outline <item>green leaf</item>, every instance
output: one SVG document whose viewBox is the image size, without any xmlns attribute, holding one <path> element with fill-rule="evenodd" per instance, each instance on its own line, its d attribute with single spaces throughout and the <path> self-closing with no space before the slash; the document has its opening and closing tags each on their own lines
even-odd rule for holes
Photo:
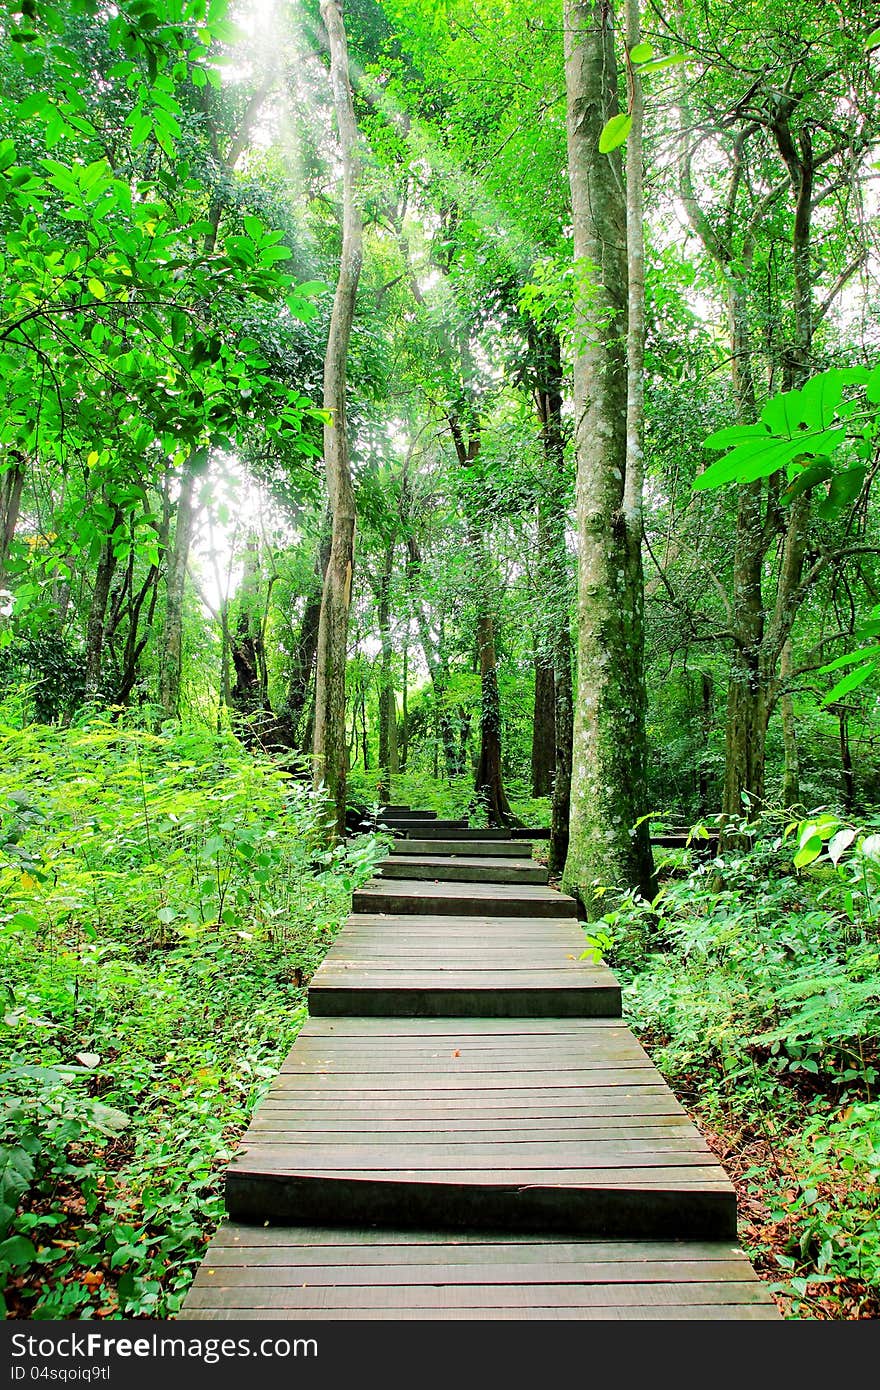
<svg viewBox="0 0 880 1390">
<path fill-rule="evenodd" d="M 871 403 L 876 404 L 880 404 L 880 363 L 869 374 L 865 387 L 866 396 Z"/>
<path fill-rule="evenodd" d="M 866 465 L 857 465 L 833 476 L 827 497 L 817 509 L 821 518 L 829 520 L 850 505 L 860 494 L 867 471 Z"/>
<path fill-rule="evenodd" d="M 795 472 L 788 487 L 780 498 L 783 503 L 789 503 L 796 497 L 801 495 L 813 487 L 833 476 L 833 467 L 829 462 L 822 461 L 814 463 Z M 798 465 L 793 461 L 790 467 L 790 477 L 792 469 L 797 469 Z"/>
<path fill-rule="evenodd" d="M 793 862 L 795 868 L 799 869 L 805 867 L 816 859 L 822 851 L 823 842 L 820 836 L 814 834 L 805 842 L 794 857 Z"/>
<path fill-rule="evenodd" d="M 820 674 L 826 674 L 870 657 L 880 656 L 880 645 L 864 648 L 841 656 L 818 669 Z"/>
<path fill-rule="evenodd" d="M 242 218 L 244 228 L 250 238 L 254 241 L 258 243 L 262 241 L 266 232 L 266 228 L 260 219 L 251 215 L 247 215 Z"/>
<path fill-rule="evenodd" d="M 632 117 L 625 113 L 620 113 L 607 121 L 601 133 L 598 146 L 600 153 L 609 153 L 623 144 L 628 137 L 632 126 Z"/>
<path fill-rule="evenodd" d="M 803 449 L 799 441 L 773 439 L 765 434 L 762 440 L 754 440 L 743 444 L 712 464 L 693 481 L 693 490 L 703 490 L 712 488 L 734 481 L 742 483 L 768 476 L 782 467 Z"/>
<path fill-rule="evenodd" d="M 648 62 L 639 68 L 640 75 L 644 75 L 666 69 L 683 63 L 688 60 L 688 55 L 683 53 L 679 53 Z"/>
<path fill-rule="evenodd" d="M 724 428 L 711 434 L 702 441 L 704 447 L 711 448 L 727 448 L 751 439 L 767 439 L 768 431 L 762 425 L 756 424 L 754 425 L 736 425 Z"/>
<path fill-rule="evenodd" d="M 102 282 L 95 278 L 89 278 L 87 282 L 87 287 L 91 294 L 97 299 L 102 300 L 106 297 L 106 289 Z"/>
<path fill-rule="evenodd" d="M 27 1266 L 35 1260 L 37 1252 L 32 1241 L 21 1235 L 13 1235 L 0 1243 L 0 1264 L 8 1267 Z"/>
<path fill-rule="evenodd" d="M 778 394 L 768 400 L 761 412 L 760 419 L 775 435 L 791 438 L 803 422 L 817 428 L 821 427 L 818 420 L 804 418 L 802 397 L 800 391 L 791 391 Z"/>
<path fill-rule="evenodd" d="M 870 33 L 864 41 L 864 50 L 869 51 L 876 47 L 880 46 L 880 27 Z"/>
<path fill-rule="evenodd" d="M 873 661 L 852 671 L 833 687 L 821 702 L 820 708 L 835 702 L 848 693 L 864 684 L 876 669 L 876 663 Z"/>
<path fill-rule="evenodd" d="M 629 55 L 632 62 L 636 64 L 646 63 L 653 58 L 654 50 L 651 44 L 646 42 L 641 42 L 632 48 Z"/>
<path fill-rule="evenodd" d="M 828 854 L 835 867 L 845 851 L 855 840 L 857 832 L 850 827 L 843 827 L 832 838 L 828 846 Z"/>
</svg>

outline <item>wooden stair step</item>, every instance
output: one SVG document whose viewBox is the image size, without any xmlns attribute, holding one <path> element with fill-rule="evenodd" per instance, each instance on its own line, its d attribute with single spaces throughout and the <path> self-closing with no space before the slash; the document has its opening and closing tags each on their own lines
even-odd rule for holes
<svg viewBox="0 0 880 1390">
<path fill-rule="evenodd" d="M 357 1049 L 308 1021 L 286 1066 L 272 1085 L 228 1171 L 226 1194 L 229 1213 L 238 1219 L 307 1222 L 391 1223 L 403 1226 L 436 1224 L 443 1228 L 569 1230 L 599 1235 L 725 1239 L 735 1236 L 735 1200 L 732 1185 L 691 1123 L 676 1123 L 663 1143 L 643 1135 L 621 1136 L 619 1124 L 593 1127 L 588 1137 L 573 1140 L 569 1130 L 557 1131 L 551 1118 L 539 1138 L 516 1141 L 491 1133 L 465 1141 L 450 1134 L 445 1144 L 412 1141 L 405 1127 L 376 1141 L 370 1128 L 377 1101 L 383 1102 L 385 1115 L 411 1120 L 425 1103 L 442 1104 L 450 1115 L 479 1101 L 542 1107 L 549 1098 L 614 1103 L 619 1111 L 662 1079 L 628 1029 L 583 1026 L 575 1053 L 564 1023 L 538 1036 L 522 1033 L 510 1055 L 519 1070 L 503 1071 L 467 1042 L 467 1022 L 458 1045 L 438 1050 L 415 1019 L 407 1032 L 398 1019 L 393 1042 L 385 1039 L 386 1020 L 375 1019 L 370 1049 Z M 325 1144 L 302 1138 L 298 1120 L 316 1101 L 331 1107 L 336 1117 L 363 1121 L 340 1143 Z M 512 1025 L 501 1023 L 498 1038 L 508 1047 Z M 491 1034 L 491 1022 L 482 1019 L 484 1042 Z M 370 1036 L 361 1018 L 361 1037 Z"/>
<path fill-rule="evenodd" d="M 441 819 L 433 816 L 429 817 L 400 816 L 396 815 L 382 815 L 376 823 L 395 832 L 407 832 L 412 830 L 434 834 L 437 830 L 444 831 L 465 829 L 469 826 L 465 819 Z"/>
<path fill-rule="evenodd" d="M 619 1017 L 621 1009 L 620 985 L 606 966 L 582 959 L 586 940 L 578 922 L 568 919 L 414 918 L 416 930 L 389 929 L 387 919 L 375 914 L 353 914 L 339 933 L 331 953 L 319 967 L 309 986 L 309 1007 L 313 1016 L 450 1017 L 582 1018 Z M 457 930 L 443 931 L 444 920 L 458 924 Z"/>
<path fill-rule="evenodd" d="M 548 870 L 531 859 L 516 859 L 463 856 L 456 857 L 431 855 L 419 856 L 389 857 L 378 866 L 381 879 L 423 880 L 430 882 L 466 882 L 492 884 L 547 884 Z"/>
<path fill-rule="evenodd" d="M 353 911 L 358 912 L 378 912 L 386 914 L 405 914 L 409 912 L 432 915 L 451 913 L 458 916 L 474 913 L 489 915 L 571 918 L 575 913 L 575 905 L 572 899 L 541 885 L 512 885 L 477 883 L 428 883 L 417 880 L 382 881 L 373 880 L 353 894 Z"/>
<path fill-rule="evenodd" d="M 406 830 L 394 832 L 402 839 L 438 839 L 455 842 L 480 841 L 480 842 L 493 841 L 507 842 L 511 837 L 507 830 L 494 828 L 473 828 L 463 822 L 434 821 L 436 822 L 412 823 Z"/>
<path fill-rule="evenodd" d="M 669 1241 L 617 1240 L 573 1236 L 461 1233 L 451 1236 L 433 1231 L 331 1227 L 246 1226 L 229 1221 L 218 1230 L 186 1301 L 184 1315 L 188 1320 L 325 1319 L 609 1319 L 779 1319 L 778 1311 L 742 1252 L 730 1241 Z"/>
<path fill-rule="evenodd" d="M 526 854 L 522 843 L 511 840 L 469 839 L 419 838 L 409 837 L 396 839 L 391 852 L 393 856 L 419 855 L 478 856 L 500 857 L 521 859 Z"/>
</svg>

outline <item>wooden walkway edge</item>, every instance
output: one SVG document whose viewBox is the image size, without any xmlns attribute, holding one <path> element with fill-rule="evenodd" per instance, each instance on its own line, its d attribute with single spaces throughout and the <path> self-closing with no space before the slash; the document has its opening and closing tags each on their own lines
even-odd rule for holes
<svg viewBox="0 0 880 1390">
<path fill-rule="evenodd" d="M 387 818 L 401 838 L 375 880 L 354 895 L 353 911 L 309 987 L 310 1017 L 250 1126 L 226 1174 L 228 1217 L 209 1248 L 182 1309 L 184 1319 L 283 1318 L 776 1319 L 776 1306 L 736 1244 L 736 1203 L 732 1184 L 622 1018 L 619 985 L 605 965 L 584 960 L 584 935 L 570 899 L 546 886 L 546 871 L 524 854 L 522 841 L 475 838 L 464 826 L 398 806 Z"/>
</svg>

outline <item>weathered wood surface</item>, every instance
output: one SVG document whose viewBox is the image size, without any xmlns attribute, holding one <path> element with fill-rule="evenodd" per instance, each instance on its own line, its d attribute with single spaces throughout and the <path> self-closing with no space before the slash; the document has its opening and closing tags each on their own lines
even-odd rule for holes
<svg viewBox="0 0 880 1390">
<path fill-rule="evenodd" d="M 544 872 L 506 832 L 476 831 L 393 806 L 401 836 L 382 875 L 354 895 L 353 912 L 310 984 L 310 1018 L 253 1119 L 227 1173 L 226 1198 L 233 1221 L 217 1233 L 185 1304 L 184 1317 L 203 1319 L 768 1319 L 779 1314 L 735 1244 L 736 1214 L 734 1189 L 697 1130 L 620 1017 L 620 986 L 605 966 L 583 958 L 587 941 L 572 900 L 540 883 L 503 881 Z M 463 868 L 474 881 L 456 881 Z"/>
<path fill-rule="evenodd" d="M 414 835 L 396 839 L 393 848 L 393 854 L 397 856 L 416 855 L 439 855 L 451 857 L 460 857 L 485 856 L 522 859 L 526 853 L 526 849 L 521 842 L 502 839 L 491 840 L 487 838 L 462 840 L 437 838 L 419 838 Z"/>
<path fill-rule="evenodd" d="M 403 1318 L 552 1320 L 567 1319 L 766 1319 L 778 1316 L 745 1257 L 731 1242 L 615 1241 L 547 1235 L 530 1236 L 385 1230 L 252 1227 L 231 1223 L 221 1227 L 187 1299 L 186 1317 L 200 1320 L 294 1318 L 399 1319 Z"/>
<path fill-rule="evenodd" d="M 429 854 L 420 856 L 394 854 L 379 865 L 379 874 L 382 879 L 407 879 L 423 881 L 470 882 L 494 885 L 499 884 L 547 884 L 548 870 L 531 859 L 467 855 L 449 856 Z"/>
<path fill-rule="evenodd" d="M 672 1126 L 656 1115 L 641 1129 L 642 1100 L 658 1096 L 660 1077 L 627 1028 L 583 1025 L 572 1033 L 563 1022 L 538 1034 L 501 1023 L 496 1037 L 485 1021 L 474 1042 L 463 1019 L 458 1033 L 424 1036 L 420 1020 L 388 1033 L 385 1019 L 375 1019 L 372 1031 L 308 1023 L 247 1132 L 227 1175 L 227 1207 L 234 1216 L 253 1220 L 270 1214 L 290 1221 L 395 1221 L 399 1223 L 568 1229 L 600 1233 L 703 1236 L 723 1239 L 735 1234 L 735 1202 L 731 1185 L 696 1130 L 679 1109 Z M 507 1107 L 543 1115 L 544 1132 L 511 1136 L 473 1124 L 475 1110 L 503 1117 Z M 405 1126 L 441 1113 L 453 1121 L 469 1119 L 469 1130 L 447 1129 L 440 1144 L 433 1136 L 418 1139 Z M 319 1119 L 330 1109 L 336 1120 L 353 1122 L 347 1133 L 321 1139 L 319 1130 L 300 1131 L 301 1121 Z M 582 1131 L 557 1123 L 553 1112 L 569 1104 L 595 1121 Z M 377 1136 L 372 1127 L 378 1112 L 399 1124 Z"/>
<path fill-rule="evenodd" d="M 576 914 L 573 899 L 541 885 L 500 885 L 480 883 L 428 882 L 413 880 L 383 881 L 375 879 L 353 894 L 353 911 L 403 915 L 412 912 L 427 914 L 451 913 L 456 915 L 481 914 L 489 915 L 573 918 Z"/>
<path fill-rule="evenodd" d="M 530 1017 L 620 1016 L 620 986 L 606 966 L 583 959 L 587 943 L 583 929 L 572 919 L 433 917 L 413 914 L 390 921 L 380 914 L 352 914 L 310 984 L 309 1007 L 314 1016 L 349 1014 L 432 1018 L 437 1016 Z"/>
</svg>

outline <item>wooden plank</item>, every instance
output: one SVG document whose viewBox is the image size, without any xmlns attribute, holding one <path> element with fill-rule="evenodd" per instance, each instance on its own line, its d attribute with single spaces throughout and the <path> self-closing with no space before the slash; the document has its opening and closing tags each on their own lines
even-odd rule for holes
<svg viewBox="0 0 880 1390">
<path fill-rule="evenodd" d="M 532 1308 L 544 1305 L 556 1308 L 605 1308 L 637 1305 L 664 1308 L 671 1306 L 698 1306 L 726 1301 L 727 1305 L 759 1304 L 764 1300 L 761 1292 L 750 1281 L 710 1283 L 678 1283 L 633 1286 L 607 1284 L 600 1287 L 545 1284 L 512 1286 L 506 1285 L 438 1285 L 432 1288 L 399 1286 L 370 1288 L 359 1286 L 355 1289 L 312 1287 L 300 1288 L 295 1295 L 297 1306 L 303 1309 L 319 1308 L 344 1310 L 351 1304 L 363 1308 L 382 1308 L 391 1299 L 397 1307 L 428 1309 L 436 1307 Z M 287 1306 L 292 1292 L 287 1288 L 266 1286 L 251 1289 L 254 1306 L 275 1308 Z M 192 1290 L 188 1306 L 197 1307 L 204 1301 L 210 1306 L 216 1296 L 213 1290 L 203 1290 L 200 1286 Z"/>
<path fill-rule="evenodd" d="M 311 983 L 312 1017 L 259 1109 L 227 1173 L 227 1205 L 234 1216 L 263 1225 L 227 1225 L 209 1250 L 184 1309 L 184 1317 L 491 1317 L 531 1318 L 779 1316 L 735 1243 L 736 1199 L 727 1175 L 620 1017 L 620 986 L 605 966 L 583 958 L 587 939 L 573 900 L 541 884 L 514 881 L 547 873 L 520 852 L 514 837 L 431 820 L 394 806 L 400 832 L 419 837 L 381 866 L 392 877 L 373 881 L 355 895 L 352 914 Z"/>
<path fill-rule="evenodd" d="M 501 857 L 496 858 L 463 856 L 459 857 L 413 856 L 393 856 L 379 863 L 378 872 L 381 879 L 401 879 L 431 882 L 460 882 L 490 884 L 547 884 L 548 870 L 534 861 Z"/>
<path fill-rule="evenodd" d="M 743 1259 L 707 1260 L 691 1264 L 680 1261 L 644 1261 L 637 1267 L 607 1263 L 592 1265 L 579 1261 L 566 1265 L 549 1262 L 545 1250 L 543 1262 L 488 1262 L 470 1266 L 461 1262 L 351 1265 L 292 1260 L 286 1251 L 261 1252 L 259 1263 L 242 1261 L 241 1252 L 216 1251 L 208 1268 L 201 1267 L 194 1284 L 202 1292 L 249 1287 L 256 1289 L 302 1287 L 368 1288 L 411 1287 L 443 1285 L 466 1288 L 490 1283 L 505 1297 L 504 1286 L 521 1286 L 546 1292 L 546 1286 L 565 1288 L 602 1285 L 677 1284 L 710 1284 L 715 1298 L 718 1284 L 751 1285 L 756 1296 L 760 1298 L 760 1286 L 744 1276 Z"/>
<path fill-rule="evenodd" d="M 620 994 L 617 990 L 603 986 L 598 988 L 559 985 L 549 989 L 527 987 L 523 989 L 427 989 L 420 987 L 405 989 L 383 987 L 363 988 L 354 993 L 350 988 L 326 987 L 322 984 L 309 990 L 309 1007 L 312 1014 L 326 1017 L 348 1015 L 354 1009 L 366 1016 L 395 1016 L 412 1018 L 467 1017 L 475 1014 L 499 1018 L 524 1016 L 554 1018 L 621 1016 Z"/>
<path fill-rule="evenodd" d="M 600 1031 L 619 1032 L 622 1028 L 629 1032 L 620 1020 L 597 1021 L 577 1020 L 560 1021 L 523 1019 L 504 1021 L 476 1017 L 464 1021 L 456 1019 L 436 1019 L 426 1023 L 390 1018 L 382 1020 L 352 1016 L 341 1020 L 308 1019 L 299 1034 L 298 1045 L 308 1036 L 327 1038 L 392 1038 L 426 1040 L 449 1037 L 494 1041 L 503 1044 L 517 1045 L 517 1039 L 598 1039 Z M 638 1046 L 634 1037 L 630 1034 L 634 1045 Z"/>
<path fill-rule="evenodd" d="M 460 916 L 472 911 L 492 916 L 526 915 L 534 917 L 569 918 L 575 915 L 573 900 L 542 885 L 500 885 L 480 883 L 426 883 L 410 880 L 380 883 L 375 880 L 353 894 L 353 911 L 361 912 L 405 913 L 411 909 L 422 914 L 434 915 L 449 912 Z"/>
<path fill-rule="evenodd" d="M 241 1220 L 263 1220 L 268 1210 L 276 1220 L 423 1226 L 438 1223 L 444 1228 L 562 1230 L 638 1236 L 676 1236 L 723 1239 L 736 1235 L 736 1199 L 728 1183 L 714 1179 L 712 1165 L 702 1172 L 695 1167 L 686 1179 L 678 1170 L 655 1170 L 649 1182 L 640 1170 L 620 1169 L 590 1183 L 588 1173 L 569 1172 L 562 1183 L 556 1170 L 527 1170 L 502 1177 L 496 1172 L 456 1172 L 454 1181 L 441 1171 L 389 1177 L 369 1172 L 299 1173 L 245 1168 L 244 1161 L 231 1165 L 226 1177 L 226 1204 L 230 1215 Z"/>
<path fill-rule="evenodd" d="M 465 840 L 447 840 L 440 838 L 415 838 L 411 835 L 404 838 L 398 838 L 392 848 L 392 855 L 403 857 L 410 855 L 418 855 L 479 856 L 523 858 L 525 850 L 523 844 L 514 840 L 469 839 Z"/>
<path fill-rule="evenodd" d="M 745 1305 L 734 1304 L 660 1308 L 634 1306 L 622 1308 L 559 1309 L 554 1307 L 533 1307 L 526 1309 L 492 1309 L 471 1307 L 418 1309 L 385 1306 L 379 1309 L 366 1309 L 351 1305 L 345 1309 L 344 1318 L 349 1321 L 402 1320 L 423 1321 L 427 1316 L 433 1321 L 465 1319 L 491 1321 L 505 1320 L 516 1322 L 539 1320 L 605 1321 L 614 1320 L 646 1321 L 651 1320 L 779 1320 L 779 1315 L 775 1308 L 763 1304 Z M 230 1320 L 257 1321 L 291 1318 L 300 1321 L 338 1321 L 341 1315 L 338 1310 L 314 1309 L 303 1311 L 293 1302 L 290 1307 L 277 1309 L 241 1308 L 230 1302 L 215 1308 L 187 1311 L 185 1319 L 226 1322 Z"/>
<path fill-rule="evenodd" d="M 347 1264 L 355 1257 L 359 1260 L 424 1260 L 424 1246 L 437 1251 L 437 1257 L 448 1263 L 454 1258 L 466 1261 L 501 1258 L 504 1251 L 515 1251 L 515 1259 L 543 1257 L 549 1249 L 553 1259 L 624 1262 L 658 1258 L 687 1260 L 739 1258 L 748 1272 L 752 1269 L 734 1242 L 629 1239 L 622 1241 L 586 1236 L 573 1237 L 559 1234 L 507 1233 L 502 1235 L 463 1231 L 448 1233 L 432 1228 L 403 1230 L 337 1226 L 243 1225 L 226 1220 L 218 1229 L 211 1246 L 212 1254 L 219 1246 L 270 1249 L 282 1246 L 307 1251 L 328 1252 L 328 1258 L 339 1259 L 333 1252 L 344 1246 Z"/>
</svg>

